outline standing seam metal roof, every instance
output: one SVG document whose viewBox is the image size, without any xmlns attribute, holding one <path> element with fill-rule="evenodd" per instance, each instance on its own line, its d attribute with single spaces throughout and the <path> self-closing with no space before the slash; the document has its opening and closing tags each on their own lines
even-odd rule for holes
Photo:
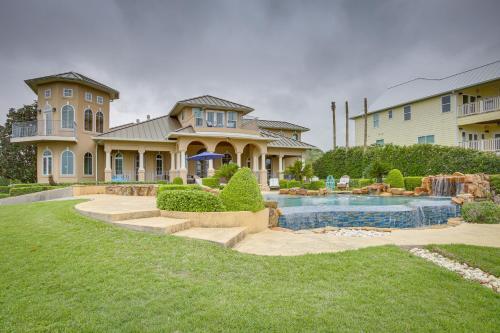
<svg viewBox="0 0 500 333">
<path fill-rule="evenodd" d="M 239 109 L 247 111 L 252 111 L 253 109 L 247 106 L 226 100 L 216 97 L 208 95 L 203 95 L 205 96 L 201 96 L 188 99 L 179 101 L 176 103 L 183 104 L 194 104 L 214 106 L 236 109 Z"/>
</svg>

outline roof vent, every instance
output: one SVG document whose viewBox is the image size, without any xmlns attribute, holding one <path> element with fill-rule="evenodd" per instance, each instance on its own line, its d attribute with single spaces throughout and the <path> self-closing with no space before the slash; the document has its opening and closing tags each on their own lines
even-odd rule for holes
<svg viewBox="0 0 500 333">
<path fill-rule="evenodd" d="M 149 114 L 147 116 L 147 120 L 151 120 L 149 119 L 151 118 Z"/>
<path fill-rule="evenodd" d="M 140 119 L 136 119 L 136 123 L 140 123 Z"/>
</svg>

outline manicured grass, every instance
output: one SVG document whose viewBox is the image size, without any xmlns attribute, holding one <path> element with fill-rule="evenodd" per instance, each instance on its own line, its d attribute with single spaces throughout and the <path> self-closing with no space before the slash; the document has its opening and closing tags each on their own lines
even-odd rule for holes
<svg viewBox="0 0 500 333">
<path fill-rule="evenodd" d="M 451 244 L 449 245 L 431 245 L 427 246 L 428 249 L 439 253 L 449 258 L 462 263 L 466 263 L 468 265 L 479 268 L 484 271 L 496 276 L 500 278 L 500 248 L 455 244 Z"/>
<path fill-rule="evenodd" d="M 295 331 L 414 332 L 418 331 L 479 332 L 498 332 L 500 328 L 500 295 L 395 247 L 377 247 L 340 253 L 289 257 L 271 257 L 247 255 L 206 242 L 125 230 L 80 216 L 73 209 L 74 201 L 56 201 L 44 203 L 0 207 L 0 331 L 85 331 L 89 332 L 166 331 L 190 332 L 225 331 Z"/>
</svg>

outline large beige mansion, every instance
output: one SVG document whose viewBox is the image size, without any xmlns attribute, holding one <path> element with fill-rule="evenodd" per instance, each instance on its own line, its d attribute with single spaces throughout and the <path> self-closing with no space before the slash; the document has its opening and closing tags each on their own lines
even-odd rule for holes
<svg viewBox="0 0 500 333">
<path fill-rule="evenodd" d="M 58 182 L 127 181 L 146 181 L 169 180 L 180 176 L 186 183 L 197 177 L 208 177 L 223 163 L 235 162 L 240 166 L 248 166 L 253 170 L 262 185 L 266 185 L 269 177 L 282 177 L 285 168 L 298 159 L 303 159 L 304 152 L 315 147 L 300 140 L 307 128 L 284 121 L 271 121 L 249 117 L 252 108 L 216 97 L 206 95 L 177 102 L 166 115 L 156 118 L 110 128 L 110 102 L 120 97 L 118 91 L 78 73 L 70 72 L 26 80 L 27 85 L 38 95 L 37 120 L 13 124 L 11 142 L 35 143 L 37 147 L 37 178 L 39 183 L 48 183 L 50 174 Z M 187 158 L 205 151 L 223 154 L 225 158 L 211 161 L 192 161 Z"/>
</svg>

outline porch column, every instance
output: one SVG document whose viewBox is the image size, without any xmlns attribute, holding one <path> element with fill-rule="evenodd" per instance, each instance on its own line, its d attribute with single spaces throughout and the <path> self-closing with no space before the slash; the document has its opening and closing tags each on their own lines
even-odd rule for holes
<svg viewBox="0 0 500 333">
<path fill-rule="evenodd" d="M 169 178 L 170 183 L 175 177 L 175 153 L 171 151 L 170 154 L 170 163 Z"/>
<path fill-rule="evenodd" d="M 258 163 L 259 165 L 259 158 L 258 154 L 255 153 L 253 156 L 252 171 L 253 169 L 254 174 L 258 174 L 257 173 L 259 170 Z"/>
<path fill-rule="evenodd" d="M 209 160 L 208 161 L 208 166 L 207 175 L 208 177 L 212 177 L 213 176 L 215 172 L 213 164 L 213 160 L 211 159 Z M 212 153 L 214 152 L 210 152 L 208 153 Z"/>
<path fill-rule="evenodd" d="M 242 168 L 241 167 L 241 160 L 242 152 L 237 152 L 237 163 L 238 167 Z"/>
<path fill-rule="evenodd" d="M 267 179 L 266 160 L 266 154 L 264 153 L 262 154 L 261 155 L 261 165 L 260 174 L 259 176 L 260 180 L 259 182 L 261 186 L 266 187 L 267 187 Z"/>
<path fill-rule="evenodd" d="M 144 155 L 145 151 L 144 149 L 140 149 L 139 151 L 138 149 L 139 156 L 139 160 L 138 177 L 138 181 L 143 182 L 145 181 L 145 177 L 144 160 Z"/>
<path fill-rule="evenodd" d="M 111 182 L 112 180 L 111 158 L 111 148 L 107 147 L 105 147 L 105 151 L 106 155 L 105 160 L 105 182 Z"/>
<path fill-rule="evenodd" d="M 187 184 L 187 175 L 188 171 L 186 167 L 186 151 L 184 150 L 179 153 L 180 163 L 179 178 L 180 176 L 183 180 L 183 184 Z"/>
<path fill-rule="evenodd" d="M 281 153 L 279 156 L 278 163 L 279 175 L 279 179 L 283 179 L 284 177 L 283 159 L 284 156 Z"/>
</svg>

